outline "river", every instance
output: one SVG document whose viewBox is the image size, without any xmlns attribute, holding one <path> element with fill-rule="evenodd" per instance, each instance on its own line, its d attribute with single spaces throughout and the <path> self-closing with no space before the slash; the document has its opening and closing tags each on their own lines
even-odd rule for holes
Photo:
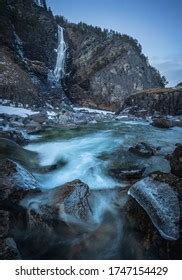
<svg viewBox="0 0 182 280">
<path fill-rule="evenodd" d="M 141 244 L 140 236 L 126 223 L 122 208 L 127 200 L 128 196 L 126 191 L 131 182 L 110 176 L 109 168 L 118 166 L 132 169 L 132 167 L 145 167 L 145 172 L 144 176 L 154 171 L 158 170 L 169 173 L 170 169 L 169 163 L 164 157 L 173 151 L 176 143 L 181 142 L 181 128 L 177 127 L 169 129 L 162 129 L 152 126 L 148 121 L 123 118 L 123 119 L 116 121 L 93 124 L 89 124 L 82 127 L 69 129 L 49 129 L 43 132 L 35 134 L 31 136 L 31 143 L 24 147 L 28 150 L 38 152 L 39 166 L 41 167 L 33 174 L 40 183 L 43 190 L 53 188 L 75 179 L 79 179 L 88 185 L 91 190 L 90 204 L 92 209 L 93 218 L 92 225 L 88 222 L 85 226 L 86 230 L 81 233 L 72 236 L 71 241 L 65 240 L 60 247 L 56 242 L 55 247 L 39 258 L 58 259 L 153 259 L 159 259 L 158 252 L 146 253 Z M 131 153 L 128 149 L 139 142 L 147 142 L 159 148 L 156 155 L 151 157 L 142 157 Z"/>
</svg>

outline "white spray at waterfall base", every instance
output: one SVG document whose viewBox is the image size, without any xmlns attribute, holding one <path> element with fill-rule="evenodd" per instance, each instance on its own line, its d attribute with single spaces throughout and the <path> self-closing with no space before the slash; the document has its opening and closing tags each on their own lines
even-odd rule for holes
<svg viewBox="0 0 182 280">
<path fill-rule="evenodd" d="M 57 51 L 56 49 L 57 55 L 56 64 L 54 70 L 50 70 L 48 75 L 48 79 L 52 82 L 56 84 L 64 77 L 65 73 L 65 64 L 66 48 L 66 44 L 64 40 L 64 29 L 60 26 L 58 24 L 58 46 Z"/>
</svg>

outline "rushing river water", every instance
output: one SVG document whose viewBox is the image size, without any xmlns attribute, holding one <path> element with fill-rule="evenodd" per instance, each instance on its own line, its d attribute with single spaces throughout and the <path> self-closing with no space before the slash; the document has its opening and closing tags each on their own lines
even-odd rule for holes
<svg viewBox="0 0 182 280">
<path fill-rule="evenodd" d="M 66 130 L 49 130 L 32 138 L 32 143 L 25 147 L 26 149 L 37 152 L 39 156 L 39 162 L 42 167 L 50 166 L 58 164 L 58 168 L 45 174 L 35 173 L 35 175 L 44 188 L 52 188 L 73 180 L 79 179 L 88 184 L 90 188 L 94 189 L 113 188 L 117 186 L 122 186 L 124 183 L 118 181 L 108 176 L 107 169 L 110 164 L 115 161 L 125 164 L 134 165 L 146 166 L 146 172 L 151 172 L 156 170 L 169 171 L 169 162 L 163 157 L 174 149 L 175 144 L 181 142 L 181 128 L 177 127 L 170 129 L 161 129 L 151 126 L 148 122 L 142 121 L 123 120 L 123 121 L 93 125 L 89 125 L 85 127 Z M 128 152 L 129 147 L 136 145 L 139 142 L 146 142 L 161 147 L 160 152 L 155 156 L 149 159 L 138 157 Z"/>
<path fill-rule="evenodd" d="M 131 183 L 124 180 L 120 180 L 110 176 L 108 172 L 109 168 L 118 166 L 127 168 L 138 167 L 145 167 L 145 175 L 157 170 L 168 172 L 170 171 L 169 163 L 164 157 L 173 151 L 176 143 L 181 143 L 181 128 L 177 127 L 169 129 L 161 129 L 153 127 L 147 121 L 123 119 L 123 120 L 98 124 L 90 124 L 84 127 L 68 129 L 50 129 L 38 134 L 32 135 L 31 143 L 24 148 L 38 153 L 39 165 L 34 175 L 40 183 L 43 189 L 50 189 L 75 179 L 79 179 L 88 184 L 91 190 L 90 204 L 92 209 L 93 217 L 93 228 L 87 232 L 90 224 L 85 225 L 86 232 L 78 236 L 72 236 L 71 242 L 66 239 L 62 242 L 60 248 L 56 241 L 55 246 L 40 258 L 57 259 L 64 258 L 73 259 L 77 258 L 86 259 L 143 259 L 158 258 L 158 251 L 148 255 L 141 245 L 141 241 L 136 232 L 129 228 L 126 222 L 121 210 L 127 199 L 127 192 L 125 187 Z M 130 147 L 135 145 L 139 142 L 146 142 L 160 148 L 155 156 L 149 157 L 143 157 L 135 155 L 128 151 Z M 65 248 L 62 244 L 67 244 Z"/>
</svg>

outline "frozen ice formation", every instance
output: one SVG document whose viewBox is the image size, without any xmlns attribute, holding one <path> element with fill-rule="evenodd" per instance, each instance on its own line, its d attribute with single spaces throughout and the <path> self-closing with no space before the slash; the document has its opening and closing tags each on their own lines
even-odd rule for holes
<svg viewBox="0 0 182 280">
<path fill-rule="evenodd" d="M 129 190 L 128 194 L 132 196 L 143 208 L 146 211 L 154 225 L 158 230 L 163 238 L 170 240 L 178 240 L 180 232 L 179 228 L 180 210 L 179 202 L 177 194 L 169 184 L 156 180 L 150 177 L 148 177 L 135 183 Z"/>
</svg>

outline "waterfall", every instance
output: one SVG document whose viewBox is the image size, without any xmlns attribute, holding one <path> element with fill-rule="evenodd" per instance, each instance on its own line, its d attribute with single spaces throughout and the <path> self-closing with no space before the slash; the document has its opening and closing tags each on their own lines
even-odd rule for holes
<svg viewBox="0 0 182 280">
<path fill-rule="evenodd" d="M 13 33 L 15 40 L 15 47 L 19 56 L 20 57 L 22 61 L 24 61 L 23 46 L 23 44 L 21 40 L 15 31 L 13 31 Z"/>
<path fill-rule="evenodd" d="M 64 40 L 64 29 L 60 26 L 58 24 L 58 46 L 57 51 L 56 49 L 57 55 L 56 64 L 54 70 L 51 70 L 49 74 L 49 80 L 56 84 L 64 77 L 65 71 L 65 62 L 66 48 L 66 44 Z"/>
</svg>

